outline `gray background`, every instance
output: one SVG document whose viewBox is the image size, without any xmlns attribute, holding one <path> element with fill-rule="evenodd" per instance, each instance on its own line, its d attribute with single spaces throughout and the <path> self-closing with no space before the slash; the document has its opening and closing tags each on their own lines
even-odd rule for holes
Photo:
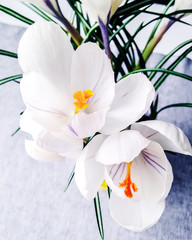
<svg viewBox="0 0 192 240">
<path fill-rule="evenodd" d="M 25 152 L 24 145 L 25 134 L 20 131 L 13 137 L 10 136 L 19 126 L 19 115 L 25 108 L 20 95 L 18 83 L 8 83 L 0 87 L 0 240 L 95 240 L 100 239 L 96 223 L 93 202 L 85 200 L 81 195 L 73 182 L 66 193 L 62 192 L 68 178 L 69 174 L 73 167 L 73 163 L 69 161 L 61 161 L 53 163 L 46 163 L 38 162 L 28 157 Z M 168 156 L 173 167 L 175 177 L 172 189 L 167 199 L 165 212 L 159 222 L 149 230 L 141 233 L 135 233 L 124 229 L 116 224 L 109 215 L 107 193 L 101 191 L 101 199 L 105 236 L 106 240 L 172 240 L 192 240 L 192 161 L 191 157 L 178 154 Z M 160 105 L 163 106 L 167 103 L 182 102 L 192 102 L 192 86 L 190 82 L 176 77 L 171 77 L 162 85 L 160 95 Z M 166 120 L 171 122 L 182 128 L 192 143 L 192 109 L 183 108 L 164 110 L 159 116 L 159 119 Z M 16 52 L 19 40 L 24 30 L 24 29 L 3 24 L 0 24 L 0 49 Z M 9 76 L 21 73 L 16 59 L 12 59 L 4 56 L 0 56 L 0 78 Z M 192 72 L 192 61 L 187 59 L 179 65 L 177 70 L 182 71 L 188 74 Z M 147 65 L 154 67 L 154 62 L 161 58 L 161 55 L 154 55 Z"/>
</svg>

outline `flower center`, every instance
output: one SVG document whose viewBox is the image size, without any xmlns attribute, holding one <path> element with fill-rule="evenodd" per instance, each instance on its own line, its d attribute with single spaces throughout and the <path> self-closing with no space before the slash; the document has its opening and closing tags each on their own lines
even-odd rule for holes
<svg viewBox="0 0 192 240">
<path fill-rule="evenodd" d="M 80 110 L 84 108 L 84 109 L 88 107 L 90 105 L 87 103 L 86 102 L 89 98 L 93 96 L 93 92 L 91 90 L 87 90 L 83 91 L 82 90 L 75 92 L 73 96 L 75 100 L 76 99 L 78 101 L 74 102 L 75 108 L 75 113 L 78 113 L 79 111 Z"/>
<path fill-rule="evenodd" d="M 137 185 L 131 181 L 131 165 L 133 161 L 130 162 L 125 164 L 127 164 L 127 173 L 125 178 L 122 183 L 119 183 L 119 187 L 125 187 L 125 188 L 124 192 L 127 197 L 132 198 L 133 196 L 131 189 L 131 187 L 133 191 L 136 192 L 138 191 Z"/>
</svg>

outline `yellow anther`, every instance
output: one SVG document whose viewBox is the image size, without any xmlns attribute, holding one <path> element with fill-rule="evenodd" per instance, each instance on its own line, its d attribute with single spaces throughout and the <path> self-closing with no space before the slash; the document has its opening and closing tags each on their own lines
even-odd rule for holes
<svg viewBox="0 0 192 240">
<path fill-rule="evenodd" d="M 79 111 L 80 110 L 84 108 L 84 109 L 88 107 L 90 105 L 87 103 L 86 102 L 89 98 L 93 96 L 93 92 L 91 90 L 87 90 L 83 91 L 80 90 L 80 91 L 75 92 L 73 96 L 75 100 L 76 99 L 78 101 L 74 102 L 75 108 L 75 113 L 78 113 Z"/>
<path fill-rule="evenodd" d="M 100 188 L 103 190 L 107 190 L 108 188 L 108 186 L 106 182 L 104 181 L 106 180 L 104 180 L 101 185 Z"/>
</svg>

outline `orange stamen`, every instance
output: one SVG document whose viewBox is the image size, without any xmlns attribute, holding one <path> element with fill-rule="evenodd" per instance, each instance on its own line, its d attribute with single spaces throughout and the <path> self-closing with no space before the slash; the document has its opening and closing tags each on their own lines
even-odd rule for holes
<svg viewBox="0 0 192 240">
<path fill-rule="evenodd" d="M 78 101 L 74 102 L 75 108 L 75 113 L 78 113 L 80 109 L 86 108 L 90 105 L 87 103 L 86 102 L 89 98 L 93 96 L 93 92 L 91 90 L 87 90 L 83 91 L 80 90 L 80 91 L 75 92 L 73 96 L 75 100 L 76 99 Z"/>
<path fill-rule="evenodd" d="M 136 192 L 138 191 L 137 185 L 131 181 L 131 165 L 133 161 L 130 162 L 125 164 L 127 164 L 127 173 L 125 178 L 122 183 L 119 183 L 119 187 L 125 187 L 125 188 L 124 192 L 127 197 L 132 198 L 133 196 L 131 189 L 131 187 L 133 191 Z"/>
</svg>

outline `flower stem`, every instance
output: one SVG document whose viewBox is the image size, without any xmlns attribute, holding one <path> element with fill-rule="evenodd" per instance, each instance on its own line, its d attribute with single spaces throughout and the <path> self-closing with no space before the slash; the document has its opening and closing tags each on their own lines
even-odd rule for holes
<svg viewBox="0 0 192 240">
<path fill-rule="evenodd" d="M 100 27 L 103 40 L 104 48 L 105 48 L 105 52 L 109 59 L 111 59 L 111 52 L 109 44 L 109 40 L 108 27 L 108 22 L 109 22 L 108 20 L 106 24 L 102 23 L 104 22 L 99 18 L 99 25 Z"/>
<path fill-rule="evenodd" d="M 100 235 L 102 240 L 104 240 L 104 232 L 103 225 L 102 216 L 100 202 L 99 194 L 97 191 L 97 194 L 95 198 L 94 199 L 94 205 L 96 217 L 98 227 Z"/>
<path fill-rule="evenodd" d="M 60 18 L 58 18 L 65 26 L 67 30 L 71 35 L 72 38 L 78 47 L 81 43 L 82 43 L 83 39 L 77 29 L 63 16 L 60 16 Z"/>
<path fill-rule="evenodd" d="M 150 40 L 148 44 L 144 50 L 142 54 L 143 56 L 144 62 L 146 63 L 148 59 L 151 55 L 154 49 L 160 41 L 164 35 L 168 30 L 175 22 L 175 21 L 171 19 L 172 20 L 167 21 L 161 28 L 159 32 Z M 135 70 L 140 69 L 141 65 L 140 67 L 140 62 L 139 62 L 134 69 Z"/>
<path fill-rule="evenodd" d="M 50 0 L 45 0 L 45 3 L 50 10 L 54 13 L 56 18 L 63 23 L 69 33 L 70 33 L 72 38 L 78 47 L 81 43 L 82 43 L 83 39 L 80 34 L 78 30 L 65 18 L 61 11 L 60 7 L 58 3 L 58 1 L 56 1 L 58 9 L 59 9 L 59 12 L 56 10 Z"/>
</svg>

